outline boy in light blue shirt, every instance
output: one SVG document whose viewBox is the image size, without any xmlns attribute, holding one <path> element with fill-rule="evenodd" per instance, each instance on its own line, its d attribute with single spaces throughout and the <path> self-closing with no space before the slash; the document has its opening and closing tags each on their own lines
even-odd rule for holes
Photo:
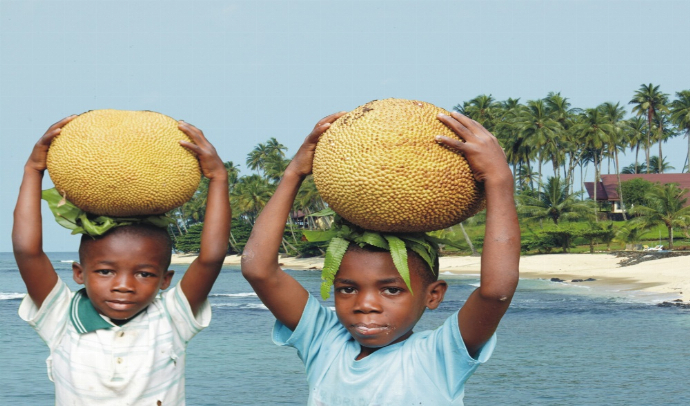
<svg viewBox="0 0 690 406">
<path fill-rule="evenodd" d="M 495 346 L 495 331 L 511 300 L 517 286 L 520 243 L 520 233 L 513 197 L 513 180 L 503 152 L 495 137 L 475 121 L 459 114 L 439 115 L 438 119 L 465 141 L 440 136 L 436 138 L 439 143 L 464 153 L 477 181 L 483 183 L 487 201 L 487 217 L 481 269 L 481 286 L 471 294 L 461 309 L 452 315 L 437 330 L 413 333 L 413 329 L 425 310 L 438 308 L 448 287 L 444 281 L 438 280 L 438 260 L 435 252 L 426 253 L 435 258 L 433 268 L 415 252 L 408 249 L 410 288 L 400 275 L 389 252 L 366 245 L 350 244 L 334 278 L 335 312 L 322 306 L 295 280 L 278 266 L 278 252 L 285 223 L 302 180 L 311 172 L 314 150 L 320 136 L 343 112 L 325 118 L 318 123 L 286 170 L 280 185 L 258 219 L 243 253 L 242 272 L 263 302 L 275 314 L 274 342 L 295 347 L 306 366 L 309 389 L 309 405 L 462 405 L 465 382 L 478 366 L 489 358 Z"/>
</svg>

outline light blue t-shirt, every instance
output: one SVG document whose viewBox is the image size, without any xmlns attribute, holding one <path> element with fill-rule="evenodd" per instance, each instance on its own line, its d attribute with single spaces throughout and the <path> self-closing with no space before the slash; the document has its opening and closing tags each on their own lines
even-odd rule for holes
<svg viewBox="0 0 690 406">
<path fill-rule="evenodd" d="M 322 406 L 346 405 L 350 406 L 369 405 L 385 406 L 418 405 L 463 405 L 464 384 L 480 364 L 488 360 L 495 346 L 496 339 L 495 335 L 485 344 L 475 359 L 470 356 L 459 332 L 457 312 L 452 315 L 437 330 L 415 333 L 406 340 L 382 348 L 359 361 L 355 360 L 360 351 L 360 345 L 339 321 L 335 312 L 322 306 L 311 294 L 294 333 L 277 320 L 273 332 L 273 341 L 278 345 L 295 347 L 305 365 L 309 388 L 309 405 Z"/>
</svg>

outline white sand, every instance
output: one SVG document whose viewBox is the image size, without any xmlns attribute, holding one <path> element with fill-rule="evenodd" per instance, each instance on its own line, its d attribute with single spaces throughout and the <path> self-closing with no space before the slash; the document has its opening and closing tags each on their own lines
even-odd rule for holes
<svg viewBox="0 0 690 406">
<path fill-rule="evenodd" d="M 555 254 L 522 256 L 520 262 L 520 278 L 559 278 L 565 280 L 594 278 L 597 282 L 584 282 L 590 286 L 594 285 L 599 288 L 614 291 L 639 291 L 664 295 L 665 300 L 681 299 L 686 302 L 690 302 L 690 256 L 656 259 L 624 267 L 618 264 L 623 259 L 605 253 L 595 254 Z M 441 273 L 448 272 L 454 274 L 480 274 L 480 257 L 460 256 L 456 257 L 440 257 Z M 286 258 L 278 260 L 284 268 L 301 270 L 310 269 L 320 269 L 323 265 L 323 258 Z M 173 264 L 187 264 L 192 262 L 197 256 L 174 254 Z M 227 256 L 224 264 L 240 265 L 240 256 Z"/>
</svg>

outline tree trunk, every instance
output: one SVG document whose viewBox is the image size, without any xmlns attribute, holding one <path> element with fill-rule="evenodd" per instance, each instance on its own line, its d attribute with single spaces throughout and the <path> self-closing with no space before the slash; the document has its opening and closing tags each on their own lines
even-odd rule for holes
<svg viewBox="0 0 690 406">
<path fill-rule="evenodd" d="M 529 180 L 530 188 L 532 192 L 534 191 L 534 187 L 533 182 L 531 168 L 530 161 L 528 158 L 526 161 L 527 168 L 529 175 Z"/>
<path fill-rule="evenodd" d="M 580 189 L 581 195 L 581 201 L 584 201 L 584 192 L 585 190 L 584 183 L 583 166 L 585 165 L 580 164 L 581 185 L 581 191 Z"/>
<path fill-rule="evenodd" d="M 594 162 L 595 172 L 593 188 L 594 202 L 595 218 L 595 222 L 598 222 L 598 203 L 597 199 L 598 179 L 598 162 L 596 150 L 593 155 L 594 155 Z"/>
<path fill-rule="evenodd" d="M 467 243 L 471 250 L 471 256 L 477 256 L 479 255 L 475 248 L 474 247 L 468 235 L 465 230 L 463 224 L 461 223 L 463 222 L 459 223 L 461 230 Z"/>
<path fill-rule="evenodd" d="M 686 160 L 687 172 L 690 173 L 690 128 L 686 131 L 686 135 L 688 139 L 688 152 L 686 158 Z"/>
<path fill-rule="evenodd" d="M 300 254 L 300 252 L 296 247 L 289 243 L 289 241 L 285 240 L 284 236 L 282 239 L 282 241 L 285 247 L 285 244 L 299 254 Z M 287 249 L 286 252 L 287 254 Z"/>
<path fill-rule="evenodd" d="M 538 192 L 541 192 L 542 182 L 542 163 L 541 156 L 538 160 L 538 169 L 539 173 L 538 178 Z"/>
<path fill-rule="evenodd" d="M 297 242 L 293 229 L 294 223 L 292 219 L 292 211 L 291 211 L 288 216 L 289 223 L 290 227 L 290 232 L 294 242 L 297 244 Z"/>
<path fill-rule="evenodd" d="M 228 242 L 230 246 L 233 250 L 234 251 L 239 253 L 239 251 L 236 244 L 236 241 L 231 231 L 229 235 L 230 237 L 228 241 Z"/>
<path fill-rule="evenodd" d="M 620 173 L 619 163 L 617 149 L 614 150 L 615 164 L 615 168 L 617 176 L 618 185 L 619 191 L 619 195 L 623 217 L 624 220 L 627 221 L 626 209 L 624 203 L 622 186 L 621 182 Z"/>
<path fill-rule="evenodd" d="M 653 111 L 650 108 L 648 111 L 648 129 L 647 140 L 645 149 L 646 159 L 646 164 L 647 166 L 646 173 L 649 174 L 650 166 L 650 159 L 649 155 L 650 143 L 652 128 Z"/>
<path fill-rule="evenodd" d="M 663 127 L 663 123 L 661 122 L 661 118 L 660 116 L 659 129 L 659 173 L 663 173 L 663 164 L 662 145 Z"/>
<path fill-rule="evenodd" d="M 668 226 L 669 238 L 669 250 L 673 250 L 673 231 L 673 227 L 672 226 Z"/>
</svg>

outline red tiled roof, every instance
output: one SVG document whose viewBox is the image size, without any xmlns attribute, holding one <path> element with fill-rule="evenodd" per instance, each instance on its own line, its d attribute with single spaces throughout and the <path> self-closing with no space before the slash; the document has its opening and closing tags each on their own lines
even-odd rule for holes
<svg viewBox="0 0 690 406">
<path fill-rule="evenodd" d="M 674 183 L 678 184 L 681 189 L 686 189 L 690 190 L 690 173 L 683 173 L 679 174 L 621 174 L 621 183 L 632 179 L 639 178 L 655 183 L 659 183 L 663 184 Z M 617 175 L 601 175 L 601 181 L 597 186 L 597 201 L 618 201 L 619 197 L 617 191 Z M 585 182 L 585 187 L 590 198 L 593 198 L 593 182 Z M 690 195 L 685 195 L 689 197 Z"/>
</svg>

